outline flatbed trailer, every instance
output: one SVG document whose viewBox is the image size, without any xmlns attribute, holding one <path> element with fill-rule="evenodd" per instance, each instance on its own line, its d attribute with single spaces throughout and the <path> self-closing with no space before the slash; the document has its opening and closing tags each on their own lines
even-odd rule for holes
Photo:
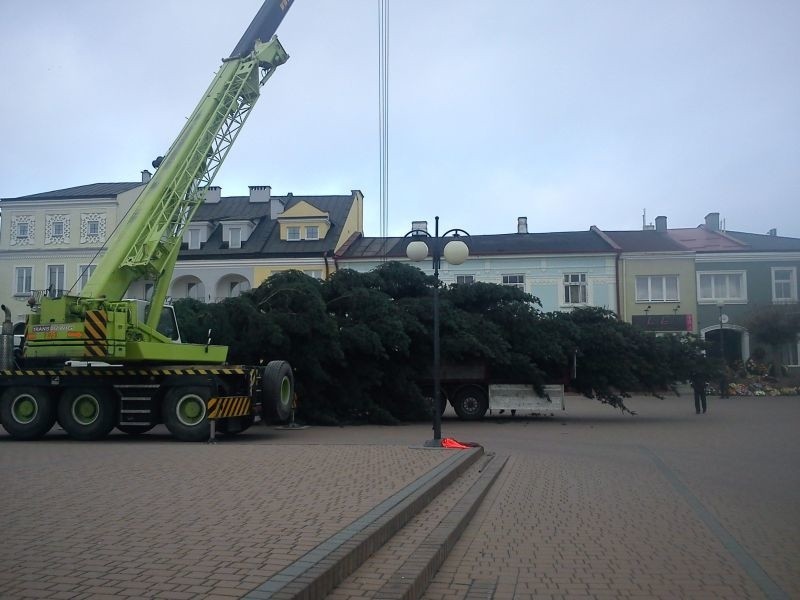
<svg viewBox="0 0 800 600">
<path fill-rule="evenodd" d="M 457 415 L 463 420 L 475 420 L 483 418 L 488 411 L 494 412 L 507 411 L 511 414 L 521 413 L 554 415 L 556 411 L 565 411 L 564 394 L 564 386 L 560 384 L 543 385 L 543 394 L 539 394 L 533 384 L 491 379 L 486 365 L 478 363 L 467 363 L 455 365 L 443 365 L 440 370 L 440 412 L 444 411 L 448 402 L 452 405 Z M 432 376 L 420 381 L 425 395 L 432 398 L 434 394 Z"/>
</svg>

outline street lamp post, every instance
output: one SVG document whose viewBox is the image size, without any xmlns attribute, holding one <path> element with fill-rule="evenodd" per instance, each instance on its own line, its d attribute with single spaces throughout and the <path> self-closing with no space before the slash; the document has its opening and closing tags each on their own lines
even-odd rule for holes
<svg viewBox="0 0 800 600">
<path fill-rule="evenodd" d="M 720 386 L 720 397 L 723 398 L 727 397 L 726 365 L 724 343 L 724 326 L 725 316 L 723 312 L 724 305 L 724 301 L 718 301 L 719 319 L 720 351 L 720 355 L 722 363 L 722 370 Z"/>
<path fill-rule="evenodd" d="M 441 413 L 440 406 L 441 390 L 440 367 L 439 289 L 440 285 L 439 272 L 442 256 L 449 264 L 458 265 L 463 263 L 469 255 L 469 250 L 465 242 L 459 239 L 451 240 L 442 249 L 441 240 L 449 235 L 455 238 L 463 236 L 469 237 L 468 233 L 462 229 L 454 228 L 439 235 L 439 217 L 435 216 L 435 233 L 432 237 L 426 230 L 414 229 L 403 237 L 411 237 L 412 241 L 407 245 L 406 254 L 413 261 L 422 261 L 428 256 L 429 250 L 428 246 L 422 238 L 430 238 L 432 245 L 431 253 L 434 276 L 433 307 L 433 368 L 434 386 L 433 409 L 433 439 L 425 443 L 426 446 L 441 446 Z"/>
</svg>

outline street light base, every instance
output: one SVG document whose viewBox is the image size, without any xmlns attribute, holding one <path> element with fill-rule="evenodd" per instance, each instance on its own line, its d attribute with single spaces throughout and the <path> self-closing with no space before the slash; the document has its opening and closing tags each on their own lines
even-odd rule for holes
<svg viewBox="0 0 800 600">
<path fill-rule="evenodd" d="M 429 439 L 431 440 L 426 440 L 423 445 L 425 447 L 431 447 L 440 448 L 442 447 L 442 443 L 441 439 Z"/>
</svg>

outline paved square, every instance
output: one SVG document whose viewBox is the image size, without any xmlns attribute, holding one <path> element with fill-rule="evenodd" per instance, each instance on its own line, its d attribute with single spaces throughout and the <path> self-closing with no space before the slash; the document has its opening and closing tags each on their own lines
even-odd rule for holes
<svg viewBox="0 0 800 600">
<path fill-rule="evenodd" d="M 488 452 L 508 457 L 509 462 L 424 597 L 429 599 L 498 598 L 800 598 L 800 435 L 800 398 L 710 398 L 709 415 L 695 416 L 690 398 L 634 398 L 628 404 L 640 414 L 632 417 L 583 398 L 567 397 L 567 412 L 548 418 L 494 416 L 476 424 L 444 419 L 444 435 L 482 443 Z M 446 458 L 447 451 L 410 448 L 431 436 L 428 423 L 394 427 L 311 428 L 297 432 L 256 427 L 233 440 L 214 445 L 176 443 L 160 432 L 134 440 L 119 434 L 104 442 L 76 443 L 55 432 L 41 442 L 13 442 L 0 430 L 0 598 L 238 598 Z"/>
</svg>

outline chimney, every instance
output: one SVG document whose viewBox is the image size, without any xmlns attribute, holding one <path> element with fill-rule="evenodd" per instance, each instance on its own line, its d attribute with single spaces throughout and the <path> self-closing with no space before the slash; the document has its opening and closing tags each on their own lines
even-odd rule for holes
<svg viewBox="0 0 800 600">
<path fill-rule="evenodd" d="M 141 179 L 142 183 L 147 183 L 151 180 L 152 176 L 151 172 L 148 170 L 144 170 L 142 171 L 141 172 Z"/>
<path fill-rule="evenodd" d="M 655 227 L 656 231 L 667 231 L 667 216 L 658 216 L 655 220 Z"/>
<path fill-rule="evenodd" d="M 517 233 L 521 233 L 528 234 L 527 218 L 528 217 L 518 217 Z"/>
<path fill-rule="evenodd" d="M 713 212 L 705 215 L 705 227 L 711 231 L 719 231 L 719 227 L 720 223 L 719 218 L 719 212 Z"/>
<path fill-rule="evenodd" d="M 427 221 L 412 221 L 412 225 L 411 227 L 412 231 L 422 231 L 427 232 L 428 230 L 427 225 Z"/>
<path fill-rule="evenodd" d="M 777 236 L 777 229 L 775 228 L 773 228 L 768 231 L 768 235 L 771 236 Z"/>
<path fill-rule="evenodd" d="M 249 203 L 266 203 L 270 201 L 271 193 L 271 186 L 249 186 Z"/>
<path fill-rule="evenodd" d="M 203 201 L 206 203 L 219 203 L 221 199 L 221 187 L 217 186 L 210 186 L 206 188 L 205 200 Z"/>
</svg>

